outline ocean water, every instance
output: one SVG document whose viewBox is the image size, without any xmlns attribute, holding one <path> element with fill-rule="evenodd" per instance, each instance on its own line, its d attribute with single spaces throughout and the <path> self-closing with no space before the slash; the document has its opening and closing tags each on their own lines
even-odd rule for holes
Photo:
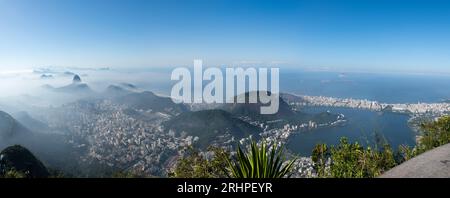
<svg viewBox="0 0 450 198">
<path fill-rule="evenodd" d="M 391 103 L 398 103 L 439 102 L 450 99 L 450 75 L 428 75 L 389 73 L 361 73 L 351 72 L 347 73 L 323 71 L 307 71 L 303 69 L 294 69 L 280 67 L 280 91 L 284 92 L 304 95 L 321 96 L 375 100 L 380 102 Z M 118 71 L 122 75 L 138 76 L 127 80 L 131 83 L 135 84 L 142 88 L 150 90 L 165 95 L 169 95 L 172 87 L 177 81 L 170 81 L 171 72 L 173 68 L 149 68 L 147 69 Z M 144 74 L 150 76 L 145 78 Z"/>
<path fill-rule="evenodd" d="M 388 103 L 395 103 L 440 102 L 443 100 L 450 99 L 450 76 L 402 74 L 379 74 L 357 73 L 321 72 L 307 72 L 299 70 L 286 70 L 280 69 L 280 89 L 285 92 L 307 95 L 336 97 L 343 98 L 368 99 Z"/>
<path fill-rule="evenodd" d="M 312 107 L 310 108 L 303 109 L 303 111 L 313 113 L 328 111 L 335 113 L 341 113 L 345 115 L 348 121 L 345 126 L 324 128 L 316 129 L 309 131 L 298 132 L 291 137 L 288 142 L 287 148 L 303 156 L 309 156 L 315 145 L 319 143 L 325 143 L 329 145 L 334 145 L 338 144 L 341 137 L 346 137 L 352 141 L 357 141 L 364 145 L 375 145 L 376 134 L 382 137 L 395 149 L 397 149 L 399 145 L 407 145 L 411 146 L 415 145 L 415 137 L 416 133 L 408 126 L 407 122 L 409 118 L 407 115 L 394 113 L 384 113 L 345 108 Z"/>
</svg>

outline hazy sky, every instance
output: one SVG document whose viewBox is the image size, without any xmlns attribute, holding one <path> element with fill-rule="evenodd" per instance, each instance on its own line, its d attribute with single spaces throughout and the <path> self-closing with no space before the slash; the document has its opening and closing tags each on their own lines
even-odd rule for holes
<svg viewBox="0 0 450 198">
<path fill-rule="evenodd" d="M 0 69 L 25 68 L 52 65 L 60 66 L 103 67 L 143 67 L 192 64 L 193 58 L 202 58 L 206 64 L 217 65 L 239 63 L 276 64 L 304 67 L 325 67 L 355 70 L 384 70 L 450 72 L 450 1 L 370 1 L 366 0 L 350 1 L 258 1 L 232 0 L 224 1 L 214 0 L 200 1 L 178 0 L 173 1 L 163 0 L 159 1 L 145 0 L 138 1 L 112 0 L 0 0 Z"/>
</svg>

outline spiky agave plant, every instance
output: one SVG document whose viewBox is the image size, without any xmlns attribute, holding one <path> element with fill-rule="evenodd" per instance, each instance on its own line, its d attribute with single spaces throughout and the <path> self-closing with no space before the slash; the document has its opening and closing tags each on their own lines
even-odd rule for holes
<svg viewBox="0 0 450 198">
<path fill-rule="evenodd" d="M 251 142 L 251 147 L 249 153 L 243 152 L 239 145 L 238 147 L 237 154 L 235 163 L 228 159 L 227 158 L 228 165 L 231 173 L 230 177 L 237 178 L 277 178 L 290 177 L 292 169 L 296 159 L 291 160 L 287 164 L 283 165 L 285 161 L 285 157 L 283 152 L 283 148 L 277 148 L 277 145 L 273 145 L 271 150 L 269 152 L 267 145 L 263 142 L 260 147 L 259 147 L 255 141 Z"/>
</svg>

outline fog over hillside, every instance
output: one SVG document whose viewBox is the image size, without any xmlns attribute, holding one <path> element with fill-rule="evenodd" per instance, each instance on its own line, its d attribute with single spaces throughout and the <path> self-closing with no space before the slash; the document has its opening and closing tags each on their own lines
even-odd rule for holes
<svg viewBox="0 0 450 198">
<path fill-rule="evenodd" d="M 101 69 L 55 68 L 51 67 L 31 70 L 0 71 L 0 150 L 16 143 L 27 147 L 48 165 L 56 169 L 62 169 L 77 176 L 97 174 L 94 170 L 90 173 L 80 171 L 84 167 L 97 162 L 88 162 L 80 165 L 79 158 L 89 152 L 82 145 L 74 142 L 77 137 L 73 137 L 75 132 L 81 136 L 80 127 L 84 127 L 83 116 L 89 116 L 99 109 L 94 106 L 103 100 L 120 101 L 129 94 L 134 93 L 135 102 L 140 102 L 151 107 L 151 101 L 146 102 L 145 97 L 139 101 L 140 93 L 145 91 L 134 84 L 157 84 L 159 74 L 148 72 L 132 74 L 109 70 L 108 68 Z M 82 103 L 95 105 L 87 108 L 87 112 L 79 113 L 84 109 L 77 107 Z M 150 115 L 144 119 L 154 119 Z M 154 104 L 154 106 L 165 107 L 162 105 Z M 121 103 L 116 106 L 128 105 Z M 130 108 L 127 112 L 133 112 Z M 135 113 L 131 116 L 135 116 L 139 113 Z"/>
<path fill-rule="evenodd" d="M 51 67 L 38 69 L 1 73 L 0 108 L 0 149 L 17 144 L 24 146 L 37 156 L 50 170 L 59 170 L 70 176 L 79 177 L 108 177 L 114 172 L 129 171 L 142 176 L 166 176 L 173 166 L 173 160 L 182 157 L 185 149 L 192 146 L 206 152 L 209 146 L 232 148 L 239 144 L 248 144 L 252 139 L 259 140 L 264 136 L 269 144 L 284 140 L 291 129 L 285 127 L 290 124 L 294 127 L 302 127 L 315 126 L 316 123 L 324 126 L 343 118 L 334 114 L 307 114 L 295 110 L 280 97 L 280 112 L 271 116 L 254 116 L 262 105 L 261 103 L 225 104 L 219 105 L 197 104 L 176 104 L 167 96 L 173 83 L 170 79 L 170 70 L 155 70 L 125 71 L 106 68 L 98 69 L 55 68 Z"/>
</svg>

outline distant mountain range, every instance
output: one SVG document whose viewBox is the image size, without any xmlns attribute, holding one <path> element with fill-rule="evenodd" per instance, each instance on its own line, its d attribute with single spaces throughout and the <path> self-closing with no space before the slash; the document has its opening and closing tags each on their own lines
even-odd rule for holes
<svg viewBox="0 0 450 198">
<path fill-rule="evenodd" d="M 85 83 L 84 84 L 78 75 L 74 75 L 72 83 L 68 85 L 56 88 L 49 85 L 44 85 L 45 89 L 58 93 L 62 93 L 74 95 L 75 98 L 84 100 L 95 99 L 108 99 L 118 104 L 127 106 L 134 109 L 141 110 L 151 110 L 154 112 L 162 112 L 176 115 L 189 110 L 184 104 L 175 104 L 171 98 L 159 96 L 149 91 L 143 91 L 132 84 L 128 83 L 122 83 L 110 85 L 102 92 L 98 93 L 94 91 Z"/>
<path fill-rule="evenodd" d="M 121 84 L 113 85 L 109 85 L 103 93 L 104 98 L 105 97 L 109 97 L 110 98 L 124 96 L 133 93 L 139 92 L 140 90 L 135 86 L 131 84 L 127 83 L 119 83 Z"/>
<path fill-rule="evenodd" d="M 82 82 L 81 78 L 77 75 L 74 75 L 73 79 L 71 84 L 65 86 L 59 87 L 54 87 L 50 85 L 44 85 L 43 87 L 46 89 L 57 92 L 60 92 L 72 94 L 80 94 L 88 96 L 88 95 L 92 95 L 95 93 L 94 92 L 87 84 Z"/>
<path fill-rule="evenodd" d="M 185 105 L 181 104 L 177 104 L 173 102 L 171 98 L 167 97 L 162 97 L 157 95 L 152 92 L 148 91 L 132 93 L 113 98 L 113 101 L 120 104 L 126 105 L 131 108 L 145 110 L 151 110 L 155 112 L 166 112 L 175 115 L 188 111 L 188 109 Z"/>
<path fill-rule="evenodd" d="M 27 112 L 23 111 L 15 113 L 14 112 L 13 116 L 16 120 L 28 129 L 32 130 L 33 131 L 44 133 L 46 133 L 50 132 L 50 129 L 48 125 L 40 121 L 35 119 L 28 114 Z"/>
<path fill-rule="evenodd" d="M 16 138 L 26 136 L 24 135 L 29 135 L 31 132 L 25 127 L 20 123 L 13 118 L 12 116 L 5 112 L 1 111 L 0 112 L 0 142 L 7 142 Z"/>
</svg>

